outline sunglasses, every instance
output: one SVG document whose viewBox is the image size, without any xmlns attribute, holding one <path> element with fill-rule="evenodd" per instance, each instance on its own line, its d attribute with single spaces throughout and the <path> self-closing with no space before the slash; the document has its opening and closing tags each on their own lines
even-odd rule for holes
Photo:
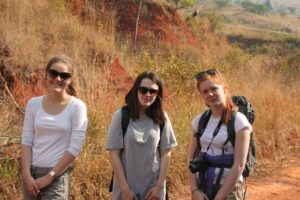
<svg viewBox="0 0 300 200">
<path fill-rule="evenodd" d="M 144 95 L 148 93 L 149 91 L 150 95 L 157 95 L 158 94 L 158 90 L 150 88 L 140 86 L 138 89 L 139 93 L 143 94 Z"/>
<path fill-rule="evenodd" d="M 203 79 L 205 75 L 208 75 L 213 76 L 218 74 L 221 78 L 223 80 L 224 80 L 222 76 L 218 70 L 216 69 L 207 69 L 209 70 L 198 72 L 200 73 L 197 73 L 195 77 L 198 81 Z"/>
<path fill-rule="evenodd" d="M 71 78 L 72 74 L 71 76 L 71 73 L 63 72 L 59 72 L 53 69 L 50 69 L 49 68 L 48 73 L 52 78 L 57 78 L 59 76 L 61 79 L 66 80 L 70 78 Z"/>
</svg>

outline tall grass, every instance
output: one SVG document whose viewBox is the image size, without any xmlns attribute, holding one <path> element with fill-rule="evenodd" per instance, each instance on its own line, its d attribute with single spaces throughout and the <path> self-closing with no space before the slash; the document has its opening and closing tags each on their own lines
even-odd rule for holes
<svg viewBox="0 0 300 200">
<path fill-rule="evenodd" d="M 127 65 L 127 69 L 133 76 L 145 70 L 154 70 L 163 78 L 165 85 L 165 107 L 171 119 L 179 146 L 173 151 L 171 168 L 168 177 L 171 194 L 183 185 L 187 185 L 186 158 L 189 137 L 191 133 L 191 120 L 206 108 L 195 87 L 194 75 L 197 71 L 206 69 L 210 67 L 217 67 L 224 75 L 228 82 L 231 93 L 235 95 L 244 95 L 248 97 L 253 105 L 257 116 L 254 126 L 254 132 L 258 148 L 258 164 L 265 159 L 280 160 L 285 159 L 292 152 L 299 152 L 299 130 L 300 113 L 299 102 L 299 71 L 293 71 L 294 77 L 289 76 L 289 67 L 288 63 L 284 71 L 277 67 L 282 62 L 266 55 L 263 57 L 247 55 L 237 47 L 228 45 L 223 37 L 207 30 L 202 30 L 199 44 L 192 47 L 186 44 L 174 49 L 167 45 L 153 48 L 148 44 L 137 53 L 132 53 L 130 41 L 118 43 L 115 39 L 116 10 L 110 10 L 100 19 L 93 6 L 97 4 L 89 4 L 84 8 L 88 11 L 85 21 L 68 13 L 68 4 L 62 3 L 66 1 L 55 1 L 37 0 L 33 3 L 29 0 L 5 0 L 0 2 L 0 7 L 3 15 L 0 19 L 0 35 L 3 40 L 0 47 L 7 46 L 14 54 L 10 57 L 1 57 L 5 66 L 14 72 L 18 67 L 20 72 L 32 73 L 36 68 L 42 69 L 50 56 L 62 53 L 67 54 L 74 59 L 78 66 L 78 87 L 82 98 L 88 106 L 89 125 L 85 145 L 83 151 L 76 161 L 72 184 L 71 199 L 111 199 L 108 189 L 111 176 L 111 169 L 105 146 L 107 135 L 107 131 L 113 112 L 122 105 L 126 91 L 120 92 L 112 89 L 113 83 L 109 82 L 107 77 L 110 72 L 110 64 L 115 57 L 119 55 L 123 63 Z M 6 161 L 0 163 L 0 195 L 5 199 L 20 199 L 19 163 L 17 159 L 14 165 L 8 165 Z M 3 114 L 0 117 L 1 122 L 17 120 L 13 130 L 20 135 L 22 122 L 22 116 L 15 114 L 13 107 L 6 92 L 1 90 L 0 110 Z M 31 88 L 18 85 L 11 89 L 16 98 L 23 97 L 17 101 L 23 106 L 31 96 L 40 94 Z M 1 130 L 8 127 L 1 124 Z M 42 72 L 39 77 L 44 77 Z"/>
</svg>

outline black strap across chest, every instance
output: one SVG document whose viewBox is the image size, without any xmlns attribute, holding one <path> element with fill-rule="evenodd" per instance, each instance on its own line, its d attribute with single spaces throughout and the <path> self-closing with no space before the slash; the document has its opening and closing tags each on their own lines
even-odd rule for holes
<svg viewBox="0 0 300 200">
<path fill-rule="evenodd" d="M 222 124 L 222 118 L 221 118 L 218 124 L 213 133 L 213 136 L 206 150 L 207 151 L 208 151 L 214 139 L 218 133 Z"/>
</svg>

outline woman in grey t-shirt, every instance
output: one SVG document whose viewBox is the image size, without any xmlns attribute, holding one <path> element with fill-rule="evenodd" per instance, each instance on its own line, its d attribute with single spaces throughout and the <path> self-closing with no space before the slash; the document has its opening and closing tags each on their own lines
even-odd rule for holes
<svg viewBox="0 0 300 200">
<path fill-rule="evenodd" d="M 145 72 L 139 75 L 131 89 L 125 97 L 126 106 L 116 111 L 113 115 L 109 130 L 109 134 L 106 147 L 109 151 L 111 163 L 114 173 L 112 193 L 112 200 L 138 199 L 143 200 L 153 200 L 157 199 L 161 200 L 165 200 L 166 188 L 165 181 L 170 163 L 171 149 L 177 145 L 176 139 L 169 118 L 162 108 L 163 94 L 163 90 L 161 81 L 157 75 L 152 72 Z M 122 125 L 122 112 L 126 112 L 130 116 L 127 128 L 123 134 L 124 124 L 124 113 L 123 116 L 123 128 Z"/>
</svg>

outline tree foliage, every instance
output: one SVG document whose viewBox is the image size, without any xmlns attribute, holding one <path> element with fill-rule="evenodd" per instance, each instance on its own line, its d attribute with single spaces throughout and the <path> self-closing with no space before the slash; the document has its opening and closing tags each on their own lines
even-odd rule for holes
<svg viewBox="0 0 300 200">
<path fill-rule="evenodd" d="M 261 15 L 266 13 L 267 12 L 271 10 L 271 9 L 266 3 L 260 4 L 262 3 L 255 3 L 248 0 L 241 2 L 241 5 L 246 11 L 254 13 Z"/>
<path fill-rule="evenodd" d="M 290 7 L 286 8 L 288 9 L 290 13 L 295 13 L 296 9 L 295 7 Z"/>
<path fill-rule="evenodd" d="M 188 8 L 186 7 L 192 6 L 198 1 L 196 0 L 167 0 L 170 2 L 174 4 L 175 6 L 175 11 L 179 9 Z"/>
<path fill-rule="evenodd" d="M 209 28 L 211 32 L 216 32 L 216 31 L 221 29 L 224 24 L 224 20 L 222 16 L 217 14 L 218 13 L 212 12 L 214 13 L 209 13 L 205 16 L 209 23 Z"/>
<path fill-rule="evenodd" d="M 265 3 L 265 6 L 270 10 L 272 10 L 272 5 L 271 0 L 267 0 Z"/>
<path fill-rule="evenodd" d="M 218 8 L 222 9 L 223 8 L 227 6 L 231 1 L 232 0 L 215 0 L 215 2 Z"/>
</svg>

